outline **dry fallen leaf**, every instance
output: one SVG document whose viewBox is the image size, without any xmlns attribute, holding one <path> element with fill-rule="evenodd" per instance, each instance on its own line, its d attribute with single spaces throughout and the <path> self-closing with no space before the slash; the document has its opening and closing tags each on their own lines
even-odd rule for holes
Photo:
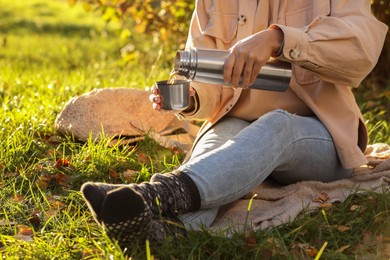
<svg viewBox="0 0 390 260">
<path fill-rule="evenodd" d="M 138 171 L 133 170 L 129 169 L 128 169 L 122 173 L 123 178 L 127 181 L 131 182 L 136 178 L 133 178 L 137 175 Z"/>
<path fill-rule="evenodd" d="M 109 170 L 109 174 L 108 172 L 109 176 L 113 179 L 113 182 L 119 181 L 120 179 L 119 173 L 113 170 Z"/>
<path fill-rule="evenodd" d="M 341 232 L 345 232 L 351 229 L 350 228 L 350 227 L 342 225 L 334 225 L 334 226 L 337 230 Z"/>
<path fill-rule="evenodd" d="M 52 179 L 51 175 L 47 174 L 42 174 L 37 181 L 37 186 L 42 190 L 46 190 L 48 187 L 50 183 L 50 182 Z"/>
<path fill-rule="evenodd" d="M 48 219 L 52 217 L 54 217 L 58 214 L 60 210 L 58 209 L 52 208 L 48 210 L 45 212 L 45 215 L 47 219 Z"/>
<path fill-rule="evenodd" d="M 351 211 L 355 211 L 359 209 L 361 207 L 357 205 L 352 205 L 350 208 Z"/>
<path fill-rule="evenodd" d="M 336 250 L 337 253 L 342 253 L 343 252 L 351 246 L 349 245 L 345 245 L 347 246 L 343 246 Z"/>
<path fill-rule="evenodd" d="M 41 175 L 37 181 L 37 185 L 41 190 L 45 190 L 50 186 L 48 185 L 53 184 L 58 185 L 65 189 L 68 189 L 69 187 L 68 180 L 69 182 L 70 176 L 66 175 L 62 173 L 52 174 L 47 174 L 45 173 Z"/>
<path fill-rule="evenodd" d="M 316 257 L 319 251 L 315 248 L 314 247 L 310 247 L 306 249 L 307 254 L 312 257 Z"/>
<path fill-rule="evenodd" d="M 24 197 L 25 196 L 19 195 L 15 195 L 10 199 L 13 201 L 19 203 L 23 201 Z"/>
<path fill-rule="evenodd" d="M 33 232 L 34 233 L 32 228 L 24 225 L 19 225 L 18 227 L 18 231 L 17 235 L 28 236 L 33 236 Z"/>
<path fill-rule="evenodd" d="M 256 237 L 255 237 L 253 232 L 247 232 L 246 236 L 245 237 L 245 241 L 246 249 L 248 250 L 252 250 L 256 247 L 257 243 Z"/>
<path fill-rule="evenodd" d="M 314 198 L 313 201 L 314 202 L 324 203 L 329 201 L 330 198 L 328 194 L 324 192 L 321 192 L 321 193 L 317 195 L 318 196 Z"/>
<path fill-rule="evenodd" d="M 334 205 L 331 203 L 321 203 L 320 206 L 322 209 L 327 209 L 332 207 Z"/>
<path fill-rule="evenodd" d="M 137 160 L 138 162 L 138 163 L 142 164 L 146 164 L 150 163 L 150 159 L 148 155 L 147 157 L 147 155 L 143 153 L 139 153 L 138 156 Z"/>
<path fill-rule="evenodd" d="M 71 164 L 69 160 L 61 158 L 59 158 L 56 162 L 53 167 L 58 169 L 58 168 L 62 166 L 63 167 L 69 167 Z"/>
<path fill-rule="evenodd" d="M 70 178 L 71 177 L 62 173 L 57 173 L 57 174 L 53 176 L 55 177 L 53 179 L 55 180 L 56 184 L 60 185 L 62 187 L 67 189 L 68 187 L 69 189 L 69 186 L 68 182 Z"/>
</svg>

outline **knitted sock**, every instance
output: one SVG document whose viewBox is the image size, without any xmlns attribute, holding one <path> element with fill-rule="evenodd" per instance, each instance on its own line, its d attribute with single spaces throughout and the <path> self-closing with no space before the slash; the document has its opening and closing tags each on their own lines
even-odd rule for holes
<svg viewBox="0 0 390 260">
<path fill-rule="evenodd" d="M 155 220 L 161 220 L 161 216 L 170 216 L 192 211 L 196 210 L 200 208 L 200 197 L 199 192 L 195 184 L 187 174 L 183 173 L 158 175 L 149 183 L 125 185 L 113 185 L 94 183 L 87 183 L 83 185 L 81 191 L 85 199 L 97 222 L 105 227 L 109 236 L 117 240 L 121 244 L 128 244 L 135 239 L 149 234 L 152 226 L 152 218 Z M 167 234 L 173 228 L 164 228 Z"/>
<path fill-rule="evenodd" d="M 200 208 L 200 195 L 198 189 L 193 181 L 187 174 L 180 172 L 173 172 L 175 173 L 161 174 L 154 174 L 149 183 L 145 182 L 134 186 L 133 188 L 142 194 L 142 195 L 147 202 L 150 208 L 155 215 L 165 215 L 174 216 L 178 214 L 194 211 Z"/>
<path fill-rule="evenodd" d="M 153 243 L 159 244 L 163 241 L 164 241 L 169 237 L 173 237 L 174 239 L 178 239 L 186 236 L 186 231 L 184 226 L 178 218 L 172 217 L 169 218 L 165 217 L 167 218 L 157 219 L 153 219 L 151 223 L 151 226 L 149 238 Z"/>
<path fill-rule="evenodd" d="M 105 228 L 108 236 L 118 241 L 119 246 L 126 245 L 138 238 L 142 238 L 148 235 L 151 225 L 152 213 L 146 202 L 139 193 L 128 186 L 121 187 L 108 191 L 101 186 L 106 186 L 106 185 L 90 183 L 86 183 L 82 186 L 81 191 L 96 221 Z"/>
</svg>

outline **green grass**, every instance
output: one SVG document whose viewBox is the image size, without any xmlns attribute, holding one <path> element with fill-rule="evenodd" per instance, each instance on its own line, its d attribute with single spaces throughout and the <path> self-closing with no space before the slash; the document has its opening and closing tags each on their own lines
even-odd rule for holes
<svg viewBox="0 0 390 260">
<path fill-rule="evenodd" d="M 136 48 L 141 48 L 147 55 L 134 53 L 134 62 L 124 63 L 119 50 L 128 43 L 119 36 L 119 27 L 114 24 L 105 25 L 94 12 L 85 12 L 80 4 L 70 8 L 65 1 L 45 0 L 0 0 L 0 102 L 2 107 L 0 121 L 0 256 L 6 259 L 122 259 L 127 258 L 114 242 L 110 241 L 102 230 L 95 224 L 78 191 L 84 181 L 103 181 L 113 183 L 141 182 L 157 172 L 166 172 L 177 166 L 184 154 L 164 149 L 148 138 L 134 146 L 110 146 L 106 137 L 97 143 L 90 141 L 81 143 L 69 137 L 58 136 L 53 125 L 55 118 L 69 99 L 96 88 L 115 87 L 142 88 L 168 76 L 171 65 L 159 55 L 160 46 L 142 35 L 132 43 Z M 349 259 L 353 258 L 382 259 L 390 234 L 390 194 L 369 194 L 351 196 L 345 203 L 338 204 L 323 212 L 319 211 L 300 217 L 292 223 L 267 231 L 260 231 L 246 236 L 237 230 L 230 239 L 212 231 L 193 232 L 179 242 L 168 240 L 159 248 L 151 244 L 151 254 L 161 259 L 264 259 L 290 259 L 307 257 L 308 252 L 314 254 L 327 242 L 323 255 L 323 259 Z M 371 110 L 365 114 L 374 142 L 388 142 L 390 134 L 389 122 L 381 121 L 383 112 Z M 146 259 L 147 251 L 143 244 L 130 253 L 137 259 Z M 131 178 L 123 175 L 124 170 L 132 169 L 137 173 Z M 255 240 L 254 246 L 250 246 L 248 239 Z"/>
</svg>

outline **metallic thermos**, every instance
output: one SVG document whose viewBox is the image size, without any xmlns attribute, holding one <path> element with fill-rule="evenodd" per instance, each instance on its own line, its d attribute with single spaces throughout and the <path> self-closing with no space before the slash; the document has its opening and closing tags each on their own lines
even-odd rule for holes
<svg viewBox="0 0 390 260">
<path fill-rule="evenodd" d="M 209 49 L 192 49 L 190 50 L 181 50 L 176 53 L 174 64 L 174 70 L 177 75 L 183 76 L 190 80 L 198 82 L 206 83 L 228 85 L 224 82 L 223 75 L 223 67 L 225 59 L 229 53 L 228 51 L 215 50 Z M 282 92 L 287 90 L 291 76 L 291 64 L 284 62 L 276 62 L 274 63 L 270 62 L 263 66 L 257 77 L 256 81 L 249 87 L 255 89 L 277 91 Z"/>
</svg>

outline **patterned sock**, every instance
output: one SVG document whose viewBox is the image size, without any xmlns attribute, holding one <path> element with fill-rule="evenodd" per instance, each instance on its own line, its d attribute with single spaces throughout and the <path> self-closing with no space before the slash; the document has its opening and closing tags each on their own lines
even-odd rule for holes
<svg viewBox="0 0 390 260">
<path fill-rule="evenodd" d="M 175 239 L 179 239 L 186 236 L 186 231 L 184 226 L 179 219 L 178 219 L 174 217 L 165 217 L 167 218 L 157 219 L 153 219 L 151 223 L 151 228 L 149 236 L 149 239 L 153 242 L 158 244 L 165 240 L 169 237 L 171 236 Z"/>
<path fill-rule="evenodd" d="M 145 200 L 147 201 L 150 208 L 155 215 L 164 215 L 175 216 L 178 214 L 194 211 L 200 208 L 200 195 L 198 189 L 193 181 L 187 174 L 180 172 L 174 172 L 176 173 L 160 174 L 154 174 L 149 183 L 145 182 L 134 186 L 134 189 L 141 193 Z"/>
<path fill-rule="evenodd" d="M 124 186 L 108 191 L 101 187 L 107 185 L 97 185 L 93 183 L 87 183 L 82 186 L 81 191 L 96 221 L 105 228 L 109 237 L 117 240 L 119 245 L 127 245 L 135 240 L 135 239 L 145 237 L 150 231 L 152 217 L 152 213 L 143 197 L 139 193 L 128 186 Z"/>
<path fill-rule="evenodd" d="M 163 224 L 162 216 L 171 218 L 175 215 L 196 210 L 200 208 L 200 197 L 199 192 L 195 184 L 187 174 L 182 173 L 158 175 L 154 176 L 150 183 L 123 185 L 113 185 L 98 183 L 87 183 L 82 186 L 81 191 L 96 221 L 105 227 L 109 236 L 117 240 L 120 245 L 127 245 L 137 238 L 145 237 L 149 235 L 152 227 L 156 238 L 174 234 L 175 226 Z M 163 230 L 159 235 L 158 230 Z"/>
</svg>

